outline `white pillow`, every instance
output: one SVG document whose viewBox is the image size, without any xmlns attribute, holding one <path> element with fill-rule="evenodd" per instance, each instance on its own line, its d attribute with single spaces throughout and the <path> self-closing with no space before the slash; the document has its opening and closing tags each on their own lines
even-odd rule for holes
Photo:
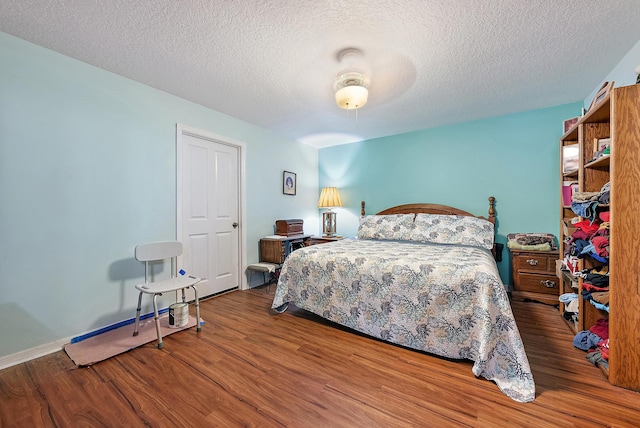
<svg viewBox="0 0 640 428">
<path fill-rule="evenodd" d="M 358 239 L 365 239 L 388 240 L 409 240 L 413 227 L 414 214 L 397 214 L 393 215 L 371 215 L 365 216 L 360 219 L 360 224 L 358 230 Z"/>
<path fill-rule="evenodd" d="M 470 216 L 448 215 L 428 214 L 417 214 L 411 236 L 409 240 L 421 242 L 447 244 L 455 244 L 473 246 L 492 250 L 494 241 L 494 225 L 490 222 L 484 219 Z"/>
</svg>

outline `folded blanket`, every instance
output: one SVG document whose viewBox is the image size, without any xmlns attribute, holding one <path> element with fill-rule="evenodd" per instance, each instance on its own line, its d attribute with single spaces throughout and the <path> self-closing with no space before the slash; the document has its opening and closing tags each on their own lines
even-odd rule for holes
<svg viewBox="0 0 640 428">
<path fill-rule="evenodd" d="M 572 201 L 575 202 L 579 202 L 598 201 L 599 195 L 600 197 L 600 192 L 574 192 L 572 195 Z"/>
<path fill-rule="evenodd" d="M 548 246 L 549 250 L 556 248 L 555 243 L 555 237 L 553 234 L 545 233 L 515 233 L 507 235 L 509 248 L 518 249 L 527 249 L 545 251 L 549 251 L 537 247 L 539 246 Z"/>
<path fill-rule="evenodd" d="M 531 245 L 523 245 L 514 240 L 507 240 L 507 247 L 510 249 L 520 250 L 539 251 L 551 251 L 552 247 L 547 241 L 547 243 Z"/>
<path fill-rule="evenodd" d="M 592 299 L 599 303 L 607 305 L 609 304 L 609 293 L 608 291 L 602 292 L 592 292 L 591 295 Z"/>
</svg>

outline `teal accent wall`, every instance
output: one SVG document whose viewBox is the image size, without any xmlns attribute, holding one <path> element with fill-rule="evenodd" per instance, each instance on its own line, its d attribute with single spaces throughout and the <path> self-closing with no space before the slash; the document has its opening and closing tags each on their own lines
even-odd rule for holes
<svg viewBox="0 0 640 428">
<path fill-rule="evenodd" d="M 319 186 L 335 186 L 339 188 L 344 207 L 336 209 L 338 234 L 354 237 L 357 233 L 361 200 L 366 201 L 366 213 L 373 214 L 388 207 L 408 203 L 428 202 L 454 206 L 478 215 L 487 215 L 489 195 L 496 197 L 497 225 L 497 241 L 506 244 L 506 235 L 515 232 L 547 232 L 558 236 L 559 222 L 559 142 L 562 132 L 562 120 L 579 115 L 581 102 L 398 135 L 358 143 L 321 149 L 319 153 Z M 510 284 L 508 253 L 505 249 L 499 268 L 504 284 Z"/>
<path fill-rule="evenodd" d="M 317 206 L 318 188 L 318 150 L 239 120 L 0 32 L 0 338 L 0 357 L 53 343 L 131 318 L 135 315 L 137 296 L 133 285 L 143 280 L 143 266 L 132 257 L 136 243 L 176 238 L 176 123 L 244 142 L 246 149 L 245 179 L 246 185 L 246 257 L 249 264 L 258 260 L 258 239 L 273 234 L 275 220 L 283 218 L 303 218 L 308 233 L 316 233 L 319 226 Z M 282 170 L 297 172 L 297 196 L 282 195 Z M 149 304 L 142 311 L 152 311 Z"/>
</svg>

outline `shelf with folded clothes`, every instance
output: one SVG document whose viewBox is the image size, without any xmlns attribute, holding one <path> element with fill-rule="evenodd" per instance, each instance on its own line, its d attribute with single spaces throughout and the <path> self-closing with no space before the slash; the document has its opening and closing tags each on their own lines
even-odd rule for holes
<svg viewBox="0 0 640 428">
<path fill-rule="evenodd" d="M 595 104 L 579 120 L 576 126 L 560 138 L 560 147 L 579 145 L 578 170 L 578 195 L 578 199 L 572 199 L 570 211 L 563 197 L 560 201 L 560 258 L 578 272 L 588 275 L 602 274 L 602 270 L 608 268 L 610 272 L 605 279 L 610 281 L 610 287 L 594 288 L 593 277 L 579 278 L 579 313 L 578 332 L 588 330 L 600 319 L 609 320 L 611 357 L 608 366 L 592 361 L 606 374 L 613 385 L 640 391 L 640 322 L 640 288 L 638 284 L 638 243 L 640 239 L 640 200 L 637 187 L 640 165 L 640 84 L 612 88 L 606 98 Z M 585 220 L 590 224 L 609 228 L 609 234 L 600 233 L 577 244 L 573 226 Z M 559 183 L 562 191 L 567 180 L 563 175 L 563 164 L 561 156 Z M 597 361 L 599 357 L 594 351 L 587 356 Z M 565 285 L 564 292 L 576 292 Z M 573 215 L 579 217 L 578 221 L 571 221 Z M 608 349 L 603 342 L 605 356 Z M 613 190 L 609 201 L 609 188 Z"/>
<path fill-rule="evenodd" d="M 602 313 L 609 313 L 609 265 L 604 265 L 604 266 L 585 269 L 577 274 L 581 279 L 580 292 L 582 299 L 589 303 Z"/>
<path fill-rule="evenodd" d="M 578 264 L 570 262 L 573 272 L 565 272 L 568 283 L 577 278 L 577 289 L 565 290 L 569 292 L 560 296 L 566 301 L 563 306 L 563 318 L 567 321 L 574 332 L 586 330 L 600 319 L 607 319 L 609 310 L 609 211 L 596 212 L 594 220 L 578 217 L 582 220 L 570 224 L 575 228 L 565 243 L 564 250 L 564 262 L 579 260 Z M 605 372 L 608 368 L 607 361 L 592 351 L 587 357 L 592 362 L 598 366 Z"/>
<path fill-rule="evenodd" d="M 580 221 L 580 217 L 574 215 L 573 217 L 564 217 L 562 220 L 562 229 L 563 235 L 564 237 L 568 237 L 577 229 L 575 228 L 574 224 L 579 222 Z M 574 214 L 573 212 L 570 213 Z"/>
<path fill-rule="evenodd" d="M 564 243 L 564 250 L 563 257 L 570 256 L 582 258 L 589 256 L 597 262 L 607 264 L 609 256 L 609 243 L 610 211 L 601 211 L 593 220 L 585 219 L 571 224 L 572 233 L 568 236 Z M 565 262 L 565 266 L 575 274 L 575 267 L 567 266 Z"/>
<path fill-rule="evenodd" d="M 579 277 L 575 276 L 569 271 L 564 263 L 564 260 L 556 260 L 556 275 L 559 280 L 559 293 L 560 313 L 571 329 L 575 334 L 579 329 L 578 299 L 579 297 Z"/>
<path fill-rule="evenodd" d="M 573 275 L 568 271 L 561 270 L 561 293 L 559 297 L 561 314 L 575 333 L 601 318 L 607 318 L 609 310 L 609 285 L 608 264 L 598 267 L 585 268 Z"/>
<path fill-rule="evenodd" d="M 609 210 L 610 198 L 610 183 L 608 180 L 600 189 L 599 191 L 582 191 L 573 193 L 571 201 L 571 210 L 577 215 L 593 222 L 600 212 Z"/>
<path fill-rule="evenodd" d="M 608 274 L 609 250 L 609 211 L 602 211 L 593 221 L 585 219 L 573 224 L 575 231 L 569 236 L 564 245 L 563 264 L 578 280 L 578 288 L 577 293 L 580 298 L 578 306 L 579 320 L 577 328 L 582 329 L 604 316 L 608 316 L 608 292 L 609 278 Z M 607 293 L 606 299 L 601 293 Z"/>
<path fill-rule="evenodd" d="M 571 291 L 562 293 L 558 299 L 561 304 L 561 312 L 563 317 L 570 327 L 576 334 L 579 329 L 579 311 L 578 307 L 579 303 L 579 295 L 576 291 L 578 290 L 573 290 Z"/>
<path fill-rule="evenodd" d="M 609 321 L 605 318 L 600 318 L 587 328 L 576 333 L 573 340 L 573 345 L 577 348 L 586 352 L 586 358 L 593 364 L 600 368 L 606 376 L 608 376 L 609 366 Z"/>
</svg>

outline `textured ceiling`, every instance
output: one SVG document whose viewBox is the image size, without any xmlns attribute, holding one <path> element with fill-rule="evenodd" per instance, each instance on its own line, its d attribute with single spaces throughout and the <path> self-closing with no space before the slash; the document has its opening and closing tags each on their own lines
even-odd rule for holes
<svg viewBox="0 0 640 428">
<path fill-rule="evenodd" d="M 344 143 L 572 102 L 585 98 L 640 39 L 640 0 L 181 0 L 1 0 L 0 5 L 0 30 L 34 43 L 316 147 Z M 333 80 L 342 67 L 336 53 L 350 46 L 362 50 L 359 67 L 371 77 L 369 103 L 358 111 L 357 129 L 354 113 L 338 108 L 334 99 Z"/>
</svg>

